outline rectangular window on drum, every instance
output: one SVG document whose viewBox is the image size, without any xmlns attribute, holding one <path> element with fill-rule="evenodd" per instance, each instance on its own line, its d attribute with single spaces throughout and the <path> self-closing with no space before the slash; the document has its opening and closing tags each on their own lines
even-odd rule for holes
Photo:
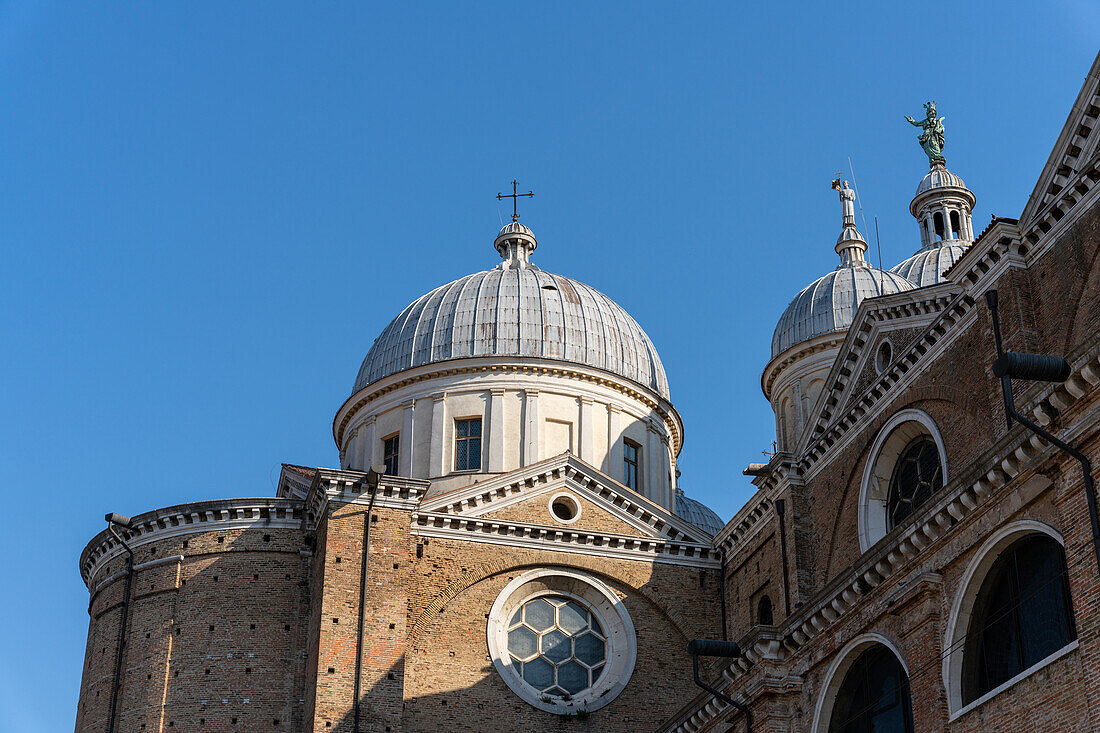
<svg viewBox="0 0 1100 733">
<path fill-rule="evenodd" d="M 399 467 L 400 445 L 400 434 L 395 434 L 383 439 L 383 458 L 386 468 L 385 473 L 388 475 L 398 475 Z"/>
<path fill-rule="evenodd" d="M 631 489 L 637 491 L 639 486 L 640 446 L 627 439 L 623 439 L 624 455 L 624 484 Z"/>
<path fill-rule="evenodd" d="M 481 470 L 481 446 L 482 424 L 481 418 L 455 420 L 455 471 L 474 470 Z"/>
</svg>

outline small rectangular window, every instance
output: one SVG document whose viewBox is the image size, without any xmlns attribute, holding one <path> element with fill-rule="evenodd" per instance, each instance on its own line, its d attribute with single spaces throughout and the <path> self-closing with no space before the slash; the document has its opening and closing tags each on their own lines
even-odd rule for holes
<svg viewBox="0 0 1100 733">
<path fill-rule="evenodd" d="M 455 470 L 459 471 L 468 470 L 481 470 L 481 446 L 482 424 L 481 418 L 466 419 L 456 420 L 455 425 Z"/>
<path fill-rule="evenodd" d="M 639 445 L 629 440 L 624 438 L 623 442 L 624 454 L 624 483 L 628 488 L 637 491 L 639 487 L 639 474 L 640 454 L 641 450 Z"/>
<path fill-rule="evenodd" d="M 397 476 L 399 469 L 400 445 L 400 434 L 395 434 L 383 439 L 383 459 L 386 467 L 385 474 Z"/>
</svg>

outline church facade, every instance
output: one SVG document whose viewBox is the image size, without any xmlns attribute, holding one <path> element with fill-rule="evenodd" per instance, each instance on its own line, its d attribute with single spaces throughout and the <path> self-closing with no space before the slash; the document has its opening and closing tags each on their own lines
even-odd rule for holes
<svg viewBox="0 0 1100 733">
<path fill-rule="evenodd" d="M 1004 350 L 1064 356 L 1069 368 L 1055 381 L 1010 380 L 1016 410 L 1090 457 L 1100 455 L 1100 56 L 1019 218 L 996 218 L 977 236 L 970 219 L 976 197 L 945 164 L 941 123 L 931 143 L 930 166 L 912 199 L 916 253 L 888 271 L 868 264 L 848 181 L 833 182 L 840 202 L 839 266 L 799 292 L 779 320 L 760 384 L 776 415 L 776 455 L 746 469 L 758 491 L 729 523 L 681 491 L 677 461 L 685 434 L 656 348 L 635 319 L 591 286 L 537 268 L 535 234 L 515 217 L 493 240 L 500 264 L 435 289 L 408 305 L 376 338 L 333 425 L 339 467 L 284 465 L 275 497 L 199 501 L 123 518 L 88 542 L 79 567 L 90 593 L 88 637 L 76 731 L 499 731 L 532 730 L 855 733 L 869 731 L 1099 730 L 1098 686 L 1100 565 L 1081 462 L 1017 422 L 1007 423 L 1001 383 L 989 369 L 997 354 L 988 291 L 995 290 Z M 691 639 L 725 639 L 724 656 L 692 659 Z"/>
</svg>

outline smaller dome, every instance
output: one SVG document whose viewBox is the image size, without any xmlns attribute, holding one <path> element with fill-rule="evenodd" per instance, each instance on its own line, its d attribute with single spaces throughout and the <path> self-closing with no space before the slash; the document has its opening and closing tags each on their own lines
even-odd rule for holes
<svg viewBox="0 0 1100 733">
<path fill-rule="evenodd" d="M 915 197 L 918 197 L 925 193 L 934 189 L 943 188 L 956 188 L 967 189 L 964 180 L 941 165 L 936 165 L 923 177 L 919 184 L 915 193 Z"/>
<path fill-rule="evenodd" d="M 678 517 L 714 536 L 725 526 L 725 522 L 712 510 L 700 502 L 686 496 L 681 489 L 677 489 L 676 496 L 675 512 Z"/>
<path fill-rule="evenodd" d="M 513 221 L 506 224 L 501 228 L 498 234 L 498 238 L 505 235 L 522 234 L 534 238 L 532 230 L 517 221 Z"/>
<path fill-rule="evenodd" d="M 961 258 L 966 248 L 960 244 L 946 244 L 924 249 L 892 268 L 891 272 L 898 274 L 912 282 L 918 287 L 924 287 L 941 283 L 946 281 L 944 274 L 951 266 Z"/>
<path fill-rule="evenodd" d="M 809 285 L 796 295 L 780 318 L 773 335 L 772 346 L 772 359 L 793 346 L 828 333 L 844 331 L 851 325 L 860 303 L 868 298 L 897 293 L 913 289 L 914 284 L 901 275 L 864 265 L 860 266 L 843 266 L 823 276 Z"/>
<path fill-rule="evenodd" d="M 839 251 L 842 244 L 855 243 L 862 243 L 866 245 L 865 241 L 858 229 L 854 226 L 845 226 L 836 241 L 836 245 Z M 863 248 L 865 252 L 866 247 Z"/>
</svg>

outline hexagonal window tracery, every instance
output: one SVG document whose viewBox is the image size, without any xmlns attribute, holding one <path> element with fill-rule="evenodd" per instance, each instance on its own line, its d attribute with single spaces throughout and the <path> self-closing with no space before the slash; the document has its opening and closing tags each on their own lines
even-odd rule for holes
<svg viewBox="0 0 1100 733">
<path fill-rule="evenodd" d="M 921 436 L 910 442 L 903 450 L 897 461 L 891 478 L 887 503 L 888 529 L 898 525 L 911 515 L 916 508 L 929 498 L 943 486 L 943 477 L 939 453 L 935 442 L 929 436 Z"/>
<path fill-rule="evenodd" d="M 543 596 L 526 602 L 513 615 L 508 628 L 508 653 L 524 680 L 541 693 L 553 697 L 573 696 L 593 686 L 599 678 L 604 668 L 607 641 L 602 628 L 591 611 L 574 600 L 560 596 Z"/>
</svg>

